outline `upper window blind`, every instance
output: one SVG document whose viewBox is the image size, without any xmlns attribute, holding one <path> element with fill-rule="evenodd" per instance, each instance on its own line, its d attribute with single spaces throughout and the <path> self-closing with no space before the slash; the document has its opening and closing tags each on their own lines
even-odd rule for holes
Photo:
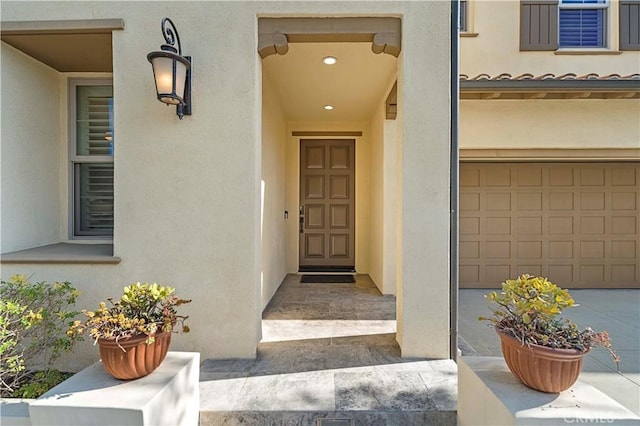
<svg viewBox="0 0 640 426">
<path fill-rule="evenodd" d="M 607 0 L 562 0 L 560 4 L 559 17 L 559 47 L 606 47 L 606 21 L 608 2 Z"/>
</svg>

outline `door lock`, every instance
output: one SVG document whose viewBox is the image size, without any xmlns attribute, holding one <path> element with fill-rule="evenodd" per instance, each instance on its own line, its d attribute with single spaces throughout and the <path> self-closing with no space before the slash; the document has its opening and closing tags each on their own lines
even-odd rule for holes
<svg viewBox="0 0 640 426">
<path fill-rule="evenodd" d="M 304 206 L 300 206 L 299 213 L 299 230 L 300 234 L 304 233 Z"/>
</svg>

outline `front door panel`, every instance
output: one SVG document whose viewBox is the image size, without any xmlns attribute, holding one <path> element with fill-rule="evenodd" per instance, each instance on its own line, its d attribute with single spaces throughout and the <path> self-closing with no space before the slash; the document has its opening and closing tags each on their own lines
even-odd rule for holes
<svg viewBox="0 0 640 426">
<path fill-rule="evenodd" d="M 328 269 L 332 267 L 354 269 L 355 259 L 355 140 L 301 140 L 300 183 L 300 252 L 299 257 L 300 269 Z"/>
</svg>

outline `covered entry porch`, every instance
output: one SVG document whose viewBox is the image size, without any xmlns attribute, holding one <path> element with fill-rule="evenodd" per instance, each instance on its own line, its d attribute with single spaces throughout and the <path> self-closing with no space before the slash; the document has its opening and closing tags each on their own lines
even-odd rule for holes
<svg viewBox="0 0 640 426">
<path fill-rule="evenodd" d="M 325 419 L 326 425 L 349 424 L 456 424 L 457 368 L 453 360 L 429 360 L 425 358 L 402 358 L 396 338 L 396 297 L 382 294 L 367 275 L 357 275 L 355 283 L 345 284 L 327 283 L 315 284 L 300 283 L 300 275 L 290 274 L 285 279 L 263 313 L 263 338 L 258 347 L 258 359 L 207 360 L 201 365 L 200 384 L 200 425 L 235 424 L 320 424 L 317 419 Z"/>
</svg>

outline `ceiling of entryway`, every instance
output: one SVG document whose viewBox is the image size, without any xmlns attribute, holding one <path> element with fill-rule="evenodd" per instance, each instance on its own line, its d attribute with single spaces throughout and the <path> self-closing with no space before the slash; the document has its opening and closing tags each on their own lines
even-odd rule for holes
<svg viewBox="0 0 640 426">
<path fill-rule="evenodd" d="M 263 59 L 263 72 L 277 90 L 287 121 L 360 121 L 369 119 L 377 106 L 385 101 L 397 71 L 397 58 L 387 54 L 376 54 L 371 51 L 371 42 L 366 43 L 290 43 L 287 55 L 272 55 Z M 327 56 L 335 56 L 339 61 L 333 65 L 325 65 L 322 60 Z M 334 109 L 330 112 L 323 109 L 324 105 L 333 105 Z"/>
</svg>

